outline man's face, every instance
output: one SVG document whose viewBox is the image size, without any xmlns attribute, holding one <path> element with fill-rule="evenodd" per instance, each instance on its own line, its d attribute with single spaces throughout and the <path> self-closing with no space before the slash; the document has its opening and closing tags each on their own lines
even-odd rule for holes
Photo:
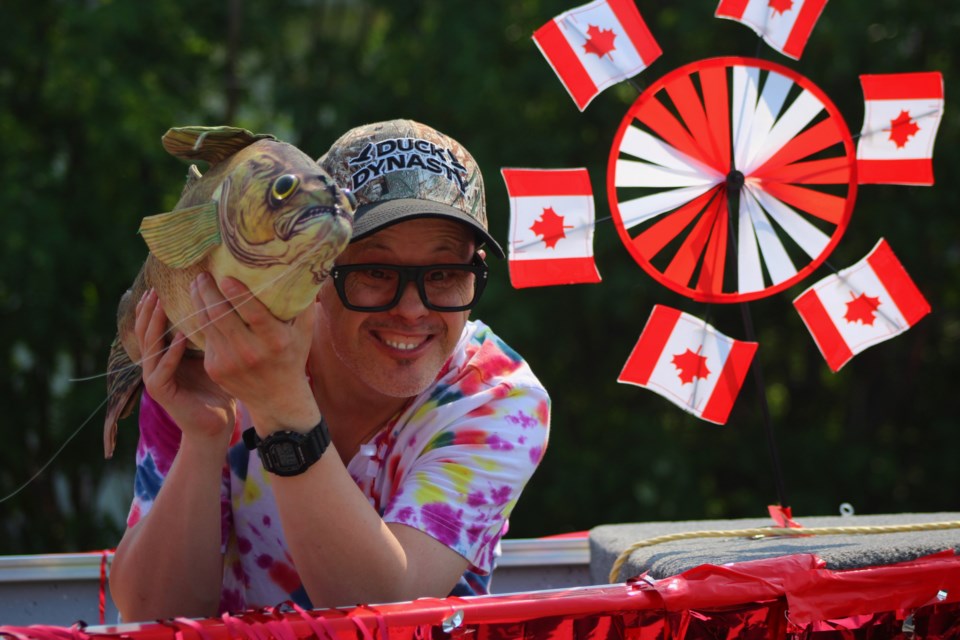
<svg viewBox="0 0 960 640">
<path fill-rule="evenodd" d="M 320 321 L 338 359 L 361 382 L 379 393 L 392 397 L 410 397 L 422 392 L 434 381 L 440 369 L 454 351 L 470 312 L 433 312 L 424 306 L 414 283 L 408 283 L 398 304 L 390 310 L 379 312 L 359 312 L 346 310 L 329 278 L 320 291 Z M 338 265 L 374 263 L 419 266 L 435 264 L 470 263 L 475 251 L 473 233 L 463 224 L 444 219 L 422 218 L 394 224 L 348 246 L 337 261 Z"/>
</svg>

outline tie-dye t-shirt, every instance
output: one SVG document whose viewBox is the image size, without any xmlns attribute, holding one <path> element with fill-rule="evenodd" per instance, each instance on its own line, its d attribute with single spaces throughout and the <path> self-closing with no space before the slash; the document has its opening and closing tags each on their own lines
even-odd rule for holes
<svg viewBox="0 0 960 640">
<path fill-rule="evenodd" d="M 453 356 L 444 366 L 433 385 L 416 397 L 360 450 L 346 468 L 386 523 L 403 523 L 426 533 L 468 559 L 470 565 L 453 592 L 458 595 L 485 594 L 499 538 L 506 532 L 507 518 L 542 457 L 548 440 L 550 402 L 547 393 L 523 359 L 480 321 L 468 321 Z M 221 611 L 232 611 L 275 605 L 290 599 L 307 608 L 311 605 L 291 560 L 270 486 L 270 474 L 264 471 L 255 452 L 247 451 L 238 434 L 249 425 L 249 416 L 241 409 L 237 427 L 224 469 L 222 491 L 222 525 L 225 562 Z M 179 447 L 180 431 L 167 414 L 145 393 L 141 403 L 135 493 L 127 524 L 132 527 L 150 510 Z"/>
</svg>

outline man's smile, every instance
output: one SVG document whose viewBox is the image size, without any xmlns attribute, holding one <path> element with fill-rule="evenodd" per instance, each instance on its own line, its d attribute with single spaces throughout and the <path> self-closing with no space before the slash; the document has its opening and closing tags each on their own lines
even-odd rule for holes
<svg viewBox="0 0 960 640">
<path fill-rule="evenodd" d="M 371 333 L 381 342 L 390 348 L 407 352 L 415 350 L 431 340 L 433 334 L 419 335 L 414 336 L 383 331 L 372 331 Z"/>
</svg>

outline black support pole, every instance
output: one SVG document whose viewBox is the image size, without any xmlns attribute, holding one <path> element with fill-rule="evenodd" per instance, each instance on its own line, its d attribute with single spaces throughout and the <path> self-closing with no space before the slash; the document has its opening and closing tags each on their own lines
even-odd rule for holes
<svg viewBox="0 0 960 640">
<path fill-rule="evenodd" d="M 784 486 L 782 468 L 775 438 L 766 395 L 762 368 L 758 358 L 754 358 L 751 366 L 756 387 L 766 441 L 773 469 L 775 485 L 778 502 L 781 507 L 789 507 Z M 728 175 L 726 180 L 729 222 L 731 233 L 732 246 L 737 247 L 733 224 L 734 216 L 738 215 L 741 190 L 744 183 L 744 175 L 734 168 Z M 747 302 L 741 302 L 740 306 L 747 340 L 757 342 L 750 310 Z"/>
</svg>

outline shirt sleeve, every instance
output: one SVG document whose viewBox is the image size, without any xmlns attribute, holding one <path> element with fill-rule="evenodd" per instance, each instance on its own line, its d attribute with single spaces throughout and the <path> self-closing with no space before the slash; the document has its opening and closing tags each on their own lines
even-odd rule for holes
<svg viewBox="0 0 960 640">
<path fill-rule="evenodd" d="M 181 430 L 167 412 L 144 390 L 140 401 L 139 416 L 139 424 L 140 436 L 136 452 L 135 465 L 134 494 L 126 525 L 132 527 L 149 512 L 171 467 L 179 448 L 181 437 Z M 231 513 L 230 505 L 229 472 L 225 465 L 221 488 L 221 527 L 222 541 L 226 540 L 229 532 Z"/>
<path fill-rule="evenodd" d="M 437 386 L 427 401 L 413 409 L 414 415 L 401 432 L 386 462 L 392 478 L 392 494 L 382 515 L 385 521 L 405 524 L 428 534 L 466 558 L 474 571 L 484 574 L 492 571 L 495 547 L 506 530 L 507 518 L 542 458 L 548 441 L 550 400 L 547 393 L 526 364 L 501 341 L 487 339 L 455 379 Z"/>
<path fill-rule="evenodd" d="M 156 498 L 178 450 L 181 436 L 180 430 L 167 412 L 144 391 L 141 397 L 139 412 L 139 428 L 140 432 L 135 461 L 135 479 L 133 500 L 127 521 L 127 526 L 132 527 L 144 516 L 148 513 Z"/>
</svg>

